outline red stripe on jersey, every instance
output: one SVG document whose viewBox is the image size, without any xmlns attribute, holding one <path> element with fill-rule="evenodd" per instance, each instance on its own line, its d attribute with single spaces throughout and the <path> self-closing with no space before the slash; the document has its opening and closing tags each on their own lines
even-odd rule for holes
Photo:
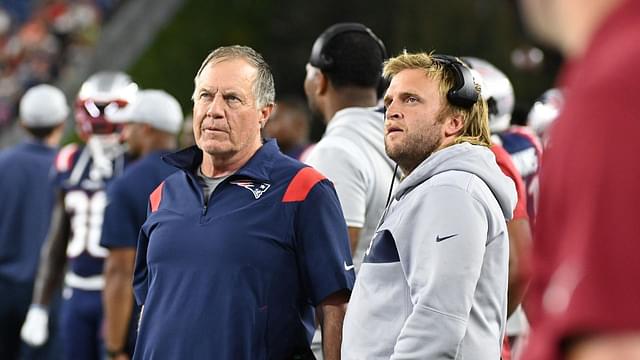
<svg viewBox="0 0 640 360">
<path fill-rule="evenodd" d="M 498 165 L 504 174 L 513 180 L 514 182 L 517 194 L 517 199 L 516 206 L 513 213 L 513 220 L 518 219 L 528 219 L 527 206 L 527 194 L 525 185 L 520 174 L 513 163 L 509 154 L 501 145 L 494 144 L 489 148 L 494 154 Z"/>
<path fill-rule="evenodd" d="M 70 144 L 65 146 L 60 150 L 56 156 L 55 167 L 58 172 L 66 172 L 70 170 L 73 164 L 72 161 L 75 154 L 78 150 L 78 144 Z"/>
<path fill-rule="evenodd" d="M 289 184 L 282 200 L 282 202 L 289 202 L 304 201 L 315 184 L 326 178 L 324 176 L 314 169 L 310 167 L 305 167 L 297 173 Z"/>
<path fill-rule="evenodd" d="M 155 212 L 159 207 L 162 197 L 162 192 L 164 184 L 164 180 L 151 194 L 149 200 L 150 202 L 151 212 Z"/>
</svg>

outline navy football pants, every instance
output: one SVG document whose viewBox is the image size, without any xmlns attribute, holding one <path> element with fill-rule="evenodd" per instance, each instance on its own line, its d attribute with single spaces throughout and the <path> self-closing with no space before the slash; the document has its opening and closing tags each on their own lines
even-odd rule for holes
<svg viewBox="0 0 640 360">
<path fill-rule="evenodd" d="M 61 332 L 66 358 L 76 360 L 101 360 L 104 353 L 102 331 L 102 308 L 101 291 L 87 291 L 73 288 L 75 289 L 66 289 L 61 311 Z M 71 290 L 70 296 L 66 293 Z"/>
</svg>

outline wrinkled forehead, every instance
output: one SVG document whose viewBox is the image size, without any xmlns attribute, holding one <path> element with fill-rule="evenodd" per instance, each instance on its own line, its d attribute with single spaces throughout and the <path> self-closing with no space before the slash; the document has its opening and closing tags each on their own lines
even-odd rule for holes
<svg viewBox="0 0 640 360">
<path fill-rule="evenodd" d="M 214 59 L 204 67 L 200 75 L 197 79 L 196 86 L 213 86 L 217 87 L 222 86 L 237 86 L 244 87 L 248 86 L 248 89 L 251 89 L 257 77 L 257 68 L 252 65 L 242 58 L 223 58 L 219 59 Z"/>
</svg>

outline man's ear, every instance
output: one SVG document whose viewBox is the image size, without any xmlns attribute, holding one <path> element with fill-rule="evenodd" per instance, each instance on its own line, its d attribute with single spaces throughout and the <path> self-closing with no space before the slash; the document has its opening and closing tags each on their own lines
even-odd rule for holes
<svg viewBox="0 0 640 360">
<path fill-rule="evenodd" d="M 462 114 L 458 112 L 454 112 L 447 117 L 443 126 L 445 137 L 455 136 L 459 134 L 462 130 L 464 126 L 464 122 Z"/>
<path fill-rule="evenodd" d="M 314 79 L 315 82 L 316 80 L 316 85 L 315 89 L 316 95 L 323 95 L 327 92 L 328 86 L 328 78 L 325 74 L 320 71 L 318 71 Z"/>
<path fill-rule="evenodd" d="M 260 114 L 260 118 L 259 120 L 261 130 L 265 127 L 267 122 L 270 118 L 275 106 L 273 103 L 271 103 L 266 105 L 259 110 Z"/>
</svg>

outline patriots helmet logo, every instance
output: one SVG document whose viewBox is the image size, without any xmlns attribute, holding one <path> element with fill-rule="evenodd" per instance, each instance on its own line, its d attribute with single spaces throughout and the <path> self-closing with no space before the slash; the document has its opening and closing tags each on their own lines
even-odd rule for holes
<svg viewBox="0 0 640 360">
<path fill-rule="evenodd" d="M 229 183 L 240 186 L 251 191 L 256 199 L 259 199 L 263 193 L 267 191 L 270 187 L 270 184 L 266 183 L 256 183 L 251 180 L 239 180 L 237 181 L 233 181 Z"/>
</svg>

